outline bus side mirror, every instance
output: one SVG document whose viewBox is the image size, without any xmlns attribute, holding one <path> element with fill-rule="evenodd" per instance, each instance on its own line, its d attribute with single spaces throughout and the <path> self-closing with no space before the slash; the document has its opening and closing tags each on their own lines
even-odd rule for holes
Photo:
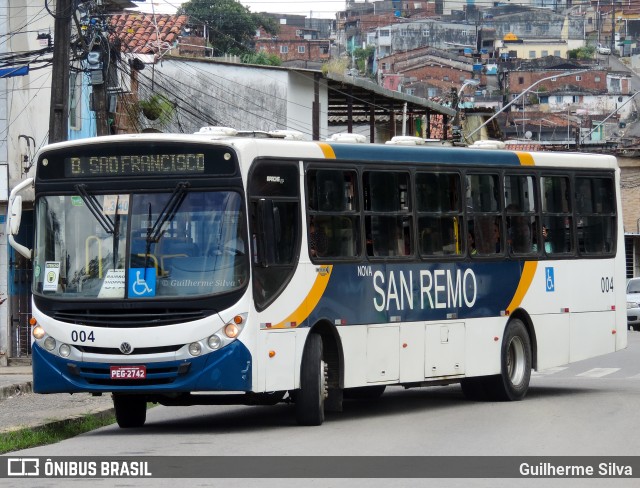
<svg viewBox="0 0 640 488">
<path fill-rule="evenodd" d="M 271 200 L 264 199 L 260 199 L 257 204 L 257 250 L 258 264 L 264 267 L 267 267 L 277 263 L 277 255 L 276 244 L 278 235 L 275 209 Z"/>
<path fill-rule="evenodd" d="M 10 246 L 27 259 L 31 259 L 31 250 L 14 240 L 14 236 L 18 235 L 20 227 L 22 211 L 22 197 L 18 193 L 33 184 L 33 178 L 28 178 L 15 187 L 11 192 L 9 198 L 8 207 L 7 224 L 8 242 Z"/>
<path fill-rule="evenodd" d="M 22 196 L 16 196 L 11 206 L 10 210 L 9 227 L 8 231 L 12 236 L 16 236 L 19 232 L 21 222 L 22 208 Z"/>
</svg>

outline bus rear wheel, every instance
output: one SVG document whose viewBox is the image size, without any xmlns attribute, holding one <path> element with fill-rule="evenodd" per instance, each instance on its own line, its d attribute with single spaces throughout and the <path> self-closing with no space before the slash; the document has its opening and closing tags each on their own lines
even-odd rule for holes
<svg viewBox="0 0 640 488">
<path fill-rule="evenodd" d="M 507 324 L 501 350 L 501 373 L 493 378 L 490 390 L 492 399 L 503 401 L 518 401 L 524 398 L 528 390 L 531 375 L 532 355 L 531 341 L 527 330 L 523 322 L 517 318 Z"/>
<path fill-rule="evenodd" d="M 116 420 L 120 428 L 131 428 L 142 427 L 146 420 L 147 403 L 145 398 L 141 396 L 114 394 L 113 398 Z"/>
<path fill-rule="evenodd" d="M 324 404 L 328 394 L 328 365 L 323 359 L 323 347 L 321 335 L 312 333 L 308 336 L 302 361 L 300 382 L 301 388 L 295 392 L 295 402 L 296 420 L 299 425 L 314 426 L 322 424 L 325 416 L 324 409 Z"/>
</svg>

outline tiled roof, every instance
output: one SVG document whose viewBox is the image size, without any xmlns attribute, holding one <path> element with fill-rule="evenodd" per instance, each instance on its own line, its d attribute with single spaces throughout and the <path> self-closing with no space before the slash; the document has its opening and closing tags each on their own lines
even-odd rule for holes
<svg viewBox="0 0 640 488">
<path fill-rule="evenodd" d="M 112 35 L 119 38 L 122 44 L 121 51 L 126 52 L 149 54 L 157 52 L 161 49 L 166 50 L 177 41 L 188 21 L 188 16 L 180 15 L 131 13 L 110 16 L 109 23 L 112 30 Z"/>
</svg>

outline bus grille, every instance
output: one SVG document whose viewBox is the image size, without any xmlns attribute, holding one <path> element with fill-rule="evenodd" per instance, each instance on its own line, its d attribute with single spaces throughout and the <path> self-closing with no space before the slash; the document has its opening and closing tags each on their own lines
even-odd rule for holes
<svg viewBox="0 0 640 488">
<path fill-rule="evenodd" d="M 136 348 L 133 352 L 134 355 L 158 354 L 174 352 L 183 347 L 183 343 L 178 345 L 174 345 L 154 347 Z M 73 345 L 79 350 L 84 353 L 91 354 L 116 355 L 125 355 L 117 348 L 109 348 L 85 346 Z"/>
<path fill-rule="evenodd" d="M 209 315 L 202 311 L 196 311 L 192 312 L 188 311 L 167 309 L 163 310 L 136 310 L 135 312 L 118 310 L 88 310 L 58 311 L 52 315 L 57 320 L 77 325 L 83 325 L 96 327 L 115 328 L 152 327 L 177 324 L 202 319 Z"/>
</svg>

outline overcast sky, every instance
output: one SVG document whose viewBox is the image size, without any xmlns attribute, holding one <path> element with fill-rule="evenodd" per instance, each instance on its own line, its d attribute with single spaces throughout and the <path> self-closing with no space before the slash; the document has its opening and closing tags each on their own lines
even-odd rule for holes
<svg viewBox="0 0 640 488">
<path fill-rule="evenodd" d="M 320 18 L 335 18 L 335 11 L 345 10 L 345 0 L 282 0 L 278 1 L 264 0 L 256 0 L 250 1 L 240 0 L 242 4 L 250 8 L 252 12 L 256 13 L 260 12 L 283 13 L 305 15 L 309 17 Z"/>
<path fill-rule="evenodd" d="M 316 18 L 335 18 L 335 11 L 345 10 L 345 0 L 282 0 L 278 1 L 264 0 L 256 0 L 250 1 L 240 0 L 241 3 L 250 8 L 252 12 L 257 13 L 262 12 L 295 14 L 309 16 Z M 173 13 L 182 2 L 181 0 L 147 0 L 139 4 L 141 10 L 145 12 L 166 13 Z"/>
</svg>

